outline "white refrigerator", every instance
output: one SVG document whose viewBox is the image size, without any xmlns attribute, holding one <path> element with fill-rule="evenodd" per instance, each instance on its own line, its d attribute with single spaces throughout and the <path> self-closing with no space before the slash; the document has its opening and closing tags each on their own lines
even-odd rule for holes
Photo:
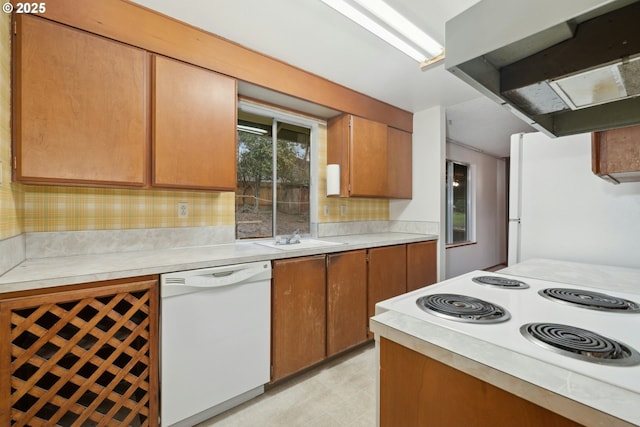
<svg viewBox="0 0 640 427">
<path fill-rule="evenodd" d="M 542 258 L 636 268 L 640 268 L 640 183 L 612 184 L 594 175 L 591 169 L 591 133 L 558 138 L 551 138 L 541 133 L 515 134 L 511 139 L 509 208 L 508 265 L 534 258 Z"/>
</svg>

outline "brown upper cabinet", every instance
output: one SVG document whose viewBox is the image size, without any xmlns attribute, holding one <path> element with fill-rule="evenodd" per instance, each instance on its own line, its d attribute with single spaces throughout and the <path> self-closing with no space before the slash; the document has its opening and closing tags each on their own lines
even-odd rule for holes
<svg viewBox="0 0 640 427">
<path fill-rule="evenodd" d="M 17 15 L 16 20 L 16 33 L 14 43 L 14 123 L 15 180 L 36 183 L 60 183 L 98 185 L 143 186 L 147 180 L 148 146 L 146 100 L 147 72 L 146 51 L 29 15 Z"/>
<path fill-rule="evenodd" d="M 636 182 L 640 181 L 640 126 L 634 126 L 630 127 L 620 128 L 597 132 L 592 133 L 592 168 L 594 173 L 599 176 L 614 183 L 631 182 Z"/>
<path fill-rule="evenodd" d="M 387 148 L 388 158 L 387 164 L 388 186 L 388 198 L 412 199 L 412 134 L 404 131 L 389 127 L 388 130 L 388 143 Z"/>
<path fill-rule="evenodd" d="M 29 183 L 176 188 L 234 191 L 236 184 L 236 147 L 237 87 L 235 79 L 193 65 L 156 55 L 150 55 L 147 51 L 33 16 L 16 16 L 14 87 L 14 134 L 15 180 Z"/>
<path fill-rule="evenodd" d="M 328 124 L 327 164 L 340 164 L 340 196 L 348 197 L 411 198 L 411 134 L 390 128 L 385 124 L 347 114 L 331 119 Z"/>
<path fill-rule="evenodd" d="M 236 152 L 237 92 L 235 80 L 208 70 L 161 56 L 153 55 L 153 185 L 159 187 L 195 188 L 233 191 L 236 186 Z"/>
</svg>

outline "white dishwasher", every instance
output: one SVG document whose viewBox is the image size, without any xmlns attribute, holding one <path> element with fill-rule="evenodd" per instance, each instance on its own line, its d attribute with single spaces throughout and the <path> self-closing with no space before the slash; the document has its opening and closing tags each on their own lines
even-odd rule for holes
<svg viewBox="0 0 640 427">
<path fill-rule="evenodd" d="M 263 393 L 265 384 L 270 380 L 270 293 L 271 264 L 266 261 L 179 272 L 161 275 L 161 426 L 191 426 Z"/>
</svg>

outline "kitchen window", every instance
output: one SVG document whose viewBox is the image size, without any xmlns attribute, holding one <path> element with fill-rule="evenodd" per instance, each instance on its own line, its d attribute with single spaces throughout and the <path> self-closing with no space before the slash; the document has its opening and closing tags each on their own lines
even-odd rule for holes
<svg viewBox="0 0 640 427">
<path fill-rule="evenodd" d="M 446 160 L 446 229 L 447 233 L 446 238 L 446 245 L 453 245 L 471 242 L 472 238 L 472 213 L 471 180 L 471 170 L 470 165 L 450 160 Z"/>
<path fill-rule="evenodd" d="M 280 112 L 241 105 L 238 115 L 237 174 L 236 205 L 236 239 L 271 237 L 296 233 L 303 235 L 310 235 L 312 191 L 311 182 L 312 137 L 314 124 Z"/>
</svg>

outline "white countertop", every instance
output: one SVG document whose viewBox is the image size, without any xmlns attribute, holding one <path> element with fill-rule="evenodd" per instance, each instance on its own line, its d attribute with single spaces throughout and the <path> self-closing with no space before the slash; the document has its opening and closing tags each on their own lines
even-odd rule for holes
<svg viewBox="0 0 640 427">
<path fill-rule="evenodd" d="M 393 310 L 383 312 L 371 318 L 371 329 L 377 340 L 384 337 L 526 399 L 586 425 L 608 426 L 613 425 L 640 425 L 640 393 L 609 384 L 592 377 L 569 371 L 560 367 L 433 323 L 427 322 L 411 315 Z M 640 294 L 640 270 L 536 259 L 510 267 L 499 272 L 534 279 L 547 280 L 619 291 L 627 291 Z"/>
<path fill-rule="evenodd" d="M 636 292 L 640 293 L 640 269 L 590 264 L 544 259 L 530 259 L 518 264 L 502 269 L 500 273 L 533 278 L 583 286 L 592 286 L 615 291 Z"/>
<path fill-rule="evenodd" d="M 0 277 L 0 294 L 3 293 L 99 281 L 147 275 L 257 261 L 270 260 L 367 248 L 432 240 L 438 239 L 435 235 L 403 233 L 377 233 L 357 235 L 337 236 L 318 239 L 345 244 L 296 250 L 283 250 L 272 248 L 253 242 L 244 242 L 216 245 L 93 255 L 82 255 L 33 259 L 26 260 Z"/>
</svg>

